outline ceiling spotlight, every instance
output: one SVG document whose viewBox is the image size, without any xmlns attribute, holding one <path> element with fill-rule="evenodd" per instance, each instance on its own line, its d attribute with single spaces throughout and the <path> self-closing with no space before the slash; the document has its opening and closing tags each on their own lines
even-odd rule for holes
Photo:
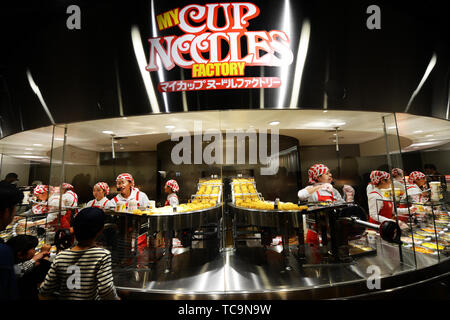
<svg viewBox="0 0 450 320">
<path fill-rule="evenodd" d="M 423 131 L 421 130 L 417 130 L 417 131 L 412 132 L 414 133 L 423 133 Z"/>
<path fill-rule="evenodd" d="M 172 125 L 166 125 L 165 128 L 169 129 L 173 129 L 176 127 Z"/>
<path fill-rule="evenodd" d="M 113 134 L 113 132 L 111 131 L 109 131 L 105 130 L 107 131 L 102 131 L 102 133 L 107 134 Z"/>
<path fill-rule="evenodd" d="M 41 144 L 33 144 L 33 146 L 44 146 Z"/>
<path fill-rule="evenodd" d="M 269 125 L 274 126 L 278 125 L 281 123 L 278 121 L 273 121 L 269 123 Z"/>
</svg>

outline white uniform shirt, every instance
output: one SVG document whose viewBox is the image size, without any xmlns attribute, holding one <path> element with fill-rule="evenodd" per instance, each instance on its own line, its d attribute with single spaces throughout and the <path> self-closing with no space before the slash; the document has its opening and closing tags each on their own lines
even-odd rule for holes
<svg viewBox="0 0 450 320">
<path fill-rule="evenodd" d="M 367 197 L 375 188 L 375 186 L 371 183 L 369 183 L 366 188 Z"/>
<path fill-rule="evenodd" d="M 86 207 L 95 207 L 103 209 L 108 208 L 115 207 L 115 203 L 107 198 L 106 196 L 99 201 L 95 199 L 94 199 L 90 201 L 86 204 Z"/>
<path fill-rule="evenodd" d="M 149 206 L 149 200 L 146 194 L 138 189 L 137 188 L 133 188 L 128 198 L 124 198 L 120 193 L 114 197 L 111 201 L 113 202 L 113 206 L 115 206 L 116 205 L 118 201 L 128 202 L 128 201 L 133 199 L 137 201 L 139 207 L 147 207 L 148 204 Z"/>
<path fill-rule="evenodd" d="M 177 206 L 179 205 L 179 201 L 178 196 L 174 193 L 172 193 L 168 195 L 167 200 L 168 201 L 170 206 L 172 207 Z"/>
<path fill-rule="evenodd" d="M 422 203 L 426 201 L 427 200 L 426 197 L 422 196 L 422 190 L 419 186 L 414 183 L 415 184 L 408 184 L 407 187 L 407 192 L 408 196 L 411 196 L 413 202 L 418 203 Z"/>
<path fill-rule="evenodd" d="M 344 202 L 344 200 L 338 190 L 333 187 L 332 189 L 332 193 L 327 190 L 320 190 L 311 194 L 310 195 L 307 189 L 311 187 L 312 186 L 309 186 L 302 189 L 298 192 L 298 196 L 301 201 L 305 201 L 306 200 L 309 202 L 317 202 L 319 201 L 318 197 L 319 195 L 328 197 L 332 196 L 335 200 L 337 202 Z M 312 187 L 319 185 L 320 184 L 314 184 Z"/>
<path fill-rule="evenodd" d="M 78 196 L 73 191 L 69 190 L 65 192 L 62 197 L 62 206 L 65 207 L 74 207 L 78 206 Z"/>
<path fill-rule="evenodd" d="M 393 220 L 380 215 L 379 216 L 379 212 L 384 204 L 384 202 L 380 200 L 390 200 L 383 197 L 381 190 L 374 186 L 373 187 L 372 191 L 368 194 L 368 200 L 369 214 L 372 219 L 379 222 L 380 224 L 386 220 L 393 221 Z"/>
<path fill-rule="evenodd" d="M 36 221 L 36 223 L 50 223 L 54 221 L 58 218 L 58 213 L 60 196 L 59 193 L 55 193 L 50 196 L 47 202 L 48 206 L 48 214 L 46 218 L 41 220 Z M 74 199 L 73 195 L 69 194 L 65 198 L 63 194 L 63 201 L 61 205 L 64 206 L 70 206 L 70 204 L 74 203 Z M 65 215 L 65 212 L 63 211 L 62 215 Z M 75 196 L 77 195 L 72 192 Z M 45 204 L 44 207 L 46 207 Z M 77 206 L 77 201 L 76 204 Z"/>
</svg>

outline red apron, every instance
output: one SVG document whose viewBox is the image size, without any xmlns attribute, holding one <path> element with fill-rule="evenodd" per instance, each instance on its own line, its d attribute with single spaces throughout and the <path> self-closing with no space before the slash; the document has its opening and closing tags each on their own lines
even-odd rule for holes
<svg viewBox="0 0 450 320">
<path fill-rule="evenodd" d="M 393 213 L 393 203 L 389 201 L 383 201 L 383 206 L 379 211 L 379 216 L 381 216 L 385 217 L 389 219 L 392 219 Z M 376 221 L 369 216 L 369 222 L 372 223 L 377 224 L 381 224 L 377 221 Z M 372 191 L 371 194 L 373 193 L 378 194 L 381 198 L 381 194 L 376 191 Z"/>
<path fill-rule="evenodd" d="M 165 202 L 164 206 L 169 206 L 170 204 L 169 197 L 168 197 Z M 174 195 L 176 197 L 177 197 L 178 200 L 178 196 Z"/>
<path fill-rule="evenodd" d="M 91 206 L 91 207 L 102 208 L 103 208 L 108 201 L 108 200 L 107 198 L 101 207 L 97 206 L 96 206 L 93 204 L 97 201 L 94 200 Z"/>
<path fill-rule="evenodd" d="M 138 203 L 138 207 L 139 205 L 139 192 L 141 191 L 137 191 L 136 196 L 136 200 Z M 116 195 L 112 200 L 117 204 L 118 200 L 119 201 Z M 128 207 L 128 202 L 126 202 L 126 206 Z"/>
<path fill-rule="evenodd" d="M 315 230 L 308 229 L 306 239 L 306 243 L 319 244 L 319 238 L 317 232 L 313 231 Z M 332 202 L 336 201 L 332 192 L 331 195 L 327 196 L 320 195 L 319 192 L 319 191 L 317 191 L 318 202 L 325 202 L 332 201 Z"/>
</svg>

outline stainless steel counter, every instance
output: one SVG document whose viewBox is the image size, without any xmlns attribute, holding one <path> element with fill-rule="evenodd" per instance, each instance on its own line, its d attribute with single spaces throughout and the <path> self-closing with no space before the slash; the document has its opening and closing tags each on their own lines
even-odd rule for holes
<svg viewBox="0 0 450 320">
<path fill-rule="evenodd" d="M 329 264 L 321 260 L 318 248 L 306 246 L 306 260 L 298 260 L 295 255 L 296 246 L 291 246 L 288 261 L 291 270 L 286 270 L 282 265 L 281 245 L 265 250 L 255 240 L 249 240 L 247 246 L 216 252 L 203 248 L 182 249 L 173 248 L 174 255 L 171 273 L 164 273 L 164 263 L 156 262 L 146 268 L 114 270 L 114 277 L 117 288 L 134 299 L 178 299 L 210 299 L 214 298 L 225 299 L 264 298 L 274 299 L 307 298 L 336 298 L 368 292 L 367 280 L 373 273 L 369 266 L 379 267 L 382 289 L 419 280 L 418 271 L 425 270 L 431 266 L 442 266 L 449 263 L 449 259 L 441 255 L 439 264 L 438 257 L 416 252 L 417 270 L 415 266 L 413 252 L 408 248 L 403 248 L 403 262 L 400 261 L 398 248 L 377 238 L 376 243 L 377 251 L 375 255 L 356 257 L 352 263 Z M 428 270 L 430 276 L 435 274 Z"/>
</svg>

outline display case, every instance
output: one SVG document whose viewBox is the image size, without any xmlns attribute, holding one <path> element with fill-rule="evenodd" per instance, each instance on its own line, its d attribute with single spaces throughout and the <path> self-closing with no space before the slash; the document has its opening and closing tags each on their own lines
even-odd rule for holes
<svg viewBox="0 0 450 320">
<path fill-rule="evenodd" d="M 392 203 L 397 214 L 392 223 L 379 225 L 368 221 L 367 201 L 364 197 L 367 180 L 356 180 L 372 169 L 387 165 L 387 169 L 404 167 L 395 150 L 401 150 L 403 142 L 397 136 L 389 134 L 390 120 L 407 126 L 408 120 L 397 121 L 393 115 L 380 115 L 379 122 L 371 127 L 359 124 L 375 117 L 372 113 L 360 115 L 358 119 L 351 113 L 330 111 L 324 116 L 322 112 L 294 110 L 276 111 L 200 112 L 195 114 L 161 115 L 76 123 L 50 129 L 48 162 L 42 161 L 30 166 L 28 186 L 20 186 L 31 195 L 19 208 L 16 220 L 1 235 L 5 240 L 18 233 L 37 235 L 40 244 L 51 244 L 55 253 L 74 245 L 73 233 L 62 226 L 62 217 L 68 213 L 72 216 L 84 208 L 93 197 L 92 188 L 99 180 L 109 185 L 108 201 L 122 195 L 115 178 L 125 172 L 133 176 L 134 189 L 149 198 L 145 206 L 131 199 L 106 206 L 107 222 L 97 244 L 111 251 L 114 281 L 119 291 L 137 299 L 150 297 L 167 298 L 181 295 L 186 298 L 209 297 L 214 294 L 229 298 L 268 295 L 280 297 L 288 290 L 290 297 L 327 297 L 334 294 L 359 294 L 366 291 L 364 283 L 370 276 L 367 267 L 376 265 L 386 286 L 397 277 L 409 273 L 413 274 L 427 267 L 441 267 L 447 260 L 450 238 L 448 234 L 449 220 L 446 188 L 428 186 L 431 202 L 416 203 L 395 185 L 387 191 L 385 200 Z M 338 193 L 348 183 L 355 188 L 354 202 L 299 201 L 297 192 L 307 185 L 307 170 L 313 163 L 325 163 L 330 167 Z M 51 186 L 49 198 L 57 198 L 58 202 L 38 200 L 33 194 L 33 182 L 40 173 L 43 184 Z M 172 179 L 178 181 L 178 205 L 167 205 L 165 183 Z M 60 191 L 64 183 L 72 184 L 78 202 L 73 207 L 64 203 Z M 342 121 L 338 130 L 311 129 L 310 124 L 325 117 L 333 125 L 338 117 Z M 143 134 L 142 129 L 151 120 L 157 124 L 151 133 Z M 281 124 L 264 129 L 267 119 L 281 119 Z M 318 243 L 308 242 L 309 229 L 318 234 Z M 257 149 L 257 162 L 252 158 L 255 146 L 266 148 L 265 154 Z M 240 126 L 249 128 L 235 131 L 233 136 L 226 136 L 227 131 Z M 56 222 L 44 223 L 51 214 L 57 214 Z M 398 221 L 408 223 L 408 229 L 399 230 Z M 193 132 L 201 119 L 203 130 Z M 178 132 L 172 123 L 184 123 Z M 37 221 L 45 221 L 40 226 L 33 225 Z M 270 130 L 271 134 L 264 137 L 263 132 Z M 251 124 L 239 119 L 252 119 Z M 330 136 L 342 139 L 329 140 Z"/>
</svg>

